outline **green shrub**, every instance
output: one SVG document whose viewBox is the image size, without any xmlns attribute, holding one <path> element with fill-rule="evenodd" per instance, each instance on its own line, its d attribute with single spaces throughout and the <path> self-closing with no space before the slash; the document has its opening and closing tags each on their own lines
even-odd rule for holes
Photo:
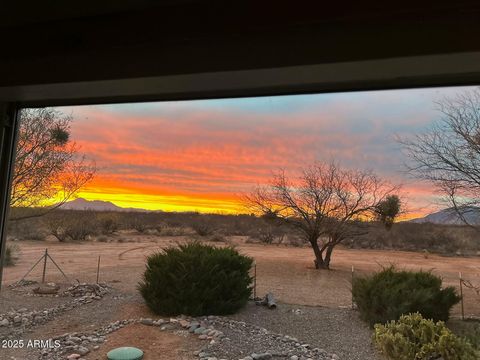
<svg viewBox="0 0 480 360">
<path fill-rule="evenodd" d="M 377 347 L 388 359 L 395 360 L 428 360 L 441 358 L 445 360 L 472 360 L 479 359 L 480 353 L 476 351 L 466 339 L 457 336 L 450 331 L 441 320 L 436 323 L 431 320 L 426 320 L 418 313 L 404 315 L 397 321 L 392 321 L 384 325 L 379 324 L 375 325 L 374 342 Z"/>
<path fill-rule="evenodd" d="M 362 318 L 372 326 L 377 323 L 385 323 L 391 320 L 397 320 L 403 314 L 418 312 L 428 319 L 448 321 L 450 309 L 459 302 L 460 298 L 453 287 L 442 288 L 442 279 L 428 272 L 422 272 L 398 271 L 392 266 L 372 275 L 354 279 L 352 287 L 353 298 L 358 307 Z"/>
<path fill-rule="evenodd" d="M 251 295 L 251 278 L 249 273 L 253 260 L 248 257 L 241 255 L 234 249 L 230 247 L 221 248 L 193 242 L 186 245 L 179 245 L 175 247 L 170 247 L 148 257 L 146 270 L 142 281 L 139 285 L 139 290 L 151 310 L 157 314 L 166 315 L 175 315 L 182 314 L 195 316 L 206 315 L 220 315 L 234 313 L 245 305 Z"/>
</svg>

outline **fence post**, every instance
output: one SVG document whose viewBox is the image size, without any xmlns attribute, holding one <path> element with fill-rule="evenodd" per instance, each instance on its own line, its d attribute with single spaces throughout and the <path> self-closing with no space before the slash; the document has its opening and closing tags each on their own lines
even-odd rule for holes
<svg viewBox="0 0 480 360">
<path fill-rule="evenodd" d="M 254 261 L 254 291 L 253 297 L 255 301 L 256 297 L 257 298 L 256 286 L 257 284 L 257 268 L 256 261 Z"/>
<path fill-rule="evenodd" d="M 351 297 L 351 301 L 352 311 L 354 308 L 354 303 L 353 290 L 354 274 L 354 267 L 352 264 L 351 273 L 351 282 L 352 286 Z"/>
<path fill-rule="evenodd" d="M 46 271 L 47 262 L 48 254 L 48 249 L 45 249 L 44 260 L 42 276 L 42 283 L 45 283 Z"/>
<path fill-rule="evenodd" d="M 463 284 L 462 275 L 460 271 L 459 273 L 459 280 L 460 288 L 461 306 L 461 316 L 462 322 L 464 319 L 464 307 L 463 290 Z"/>
<path fill-rule="evenodd" d="M 99 283 L 99 279 L 100 263 L 100 254 L 98 257 L 97 272 L 96 282 L 97 284 Z"/>
</svg>

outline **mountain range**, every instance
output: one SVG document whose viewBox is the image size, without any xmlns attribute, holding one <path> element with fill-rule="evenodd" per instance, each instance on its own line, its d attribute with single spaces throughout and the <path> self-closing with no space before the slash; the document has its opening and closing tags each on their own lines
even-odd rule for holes
<svg viewBox="0 0 480 360">
<path fill-rule="evenodd" d="M 465 223 L 457 212 L 454 208 L 447 208 L 434 213 L 429 214 L 424 217 L 411 220 L 408 222 L 419 223 L 428 223 L 450 225 L 465 225 Z M 480 208 L 476 207 L 466 207 L 461 210 L 463 216 L 468 224 L 473 225 L 480 225 Z"/>
<path fill-rule="evenodd" d="M 133 208 L 126 208 L 120 207 L 112 203 L 107 201 L 93 200 L 88 200 L 81 198 L 77 198 L 77 199 L 67 202 L 59 207 L 62 209 L 67 210 L 78 210 L 101 211 L 107 211 L 130 212 L 146 212 L 149 211 L 145 209 Z"/>
<path fill-rule="evenodd" d="M 108 201 L 92 200 L 88 200 L 81 198 L 77 198 L 77 199 L 67 202 L 60 207 L 61 209 L 70 210 L 108 211 L 129 212 L 147 212 L 150 210 L 135 208 L 126 208 L 120 207 Z M 452 208 L 448 208 L 429 214 L 424 217 L 414 219 L 407 221 L 414 223 L 428 223 L 448 225 L 463 225 L 465 224 L 456 211 Z M 466 207 L 463 211 L 463 215 L 469 224 L 474 225 L 480 225 L 480 208 L 474 207 Z"/>
</svg>

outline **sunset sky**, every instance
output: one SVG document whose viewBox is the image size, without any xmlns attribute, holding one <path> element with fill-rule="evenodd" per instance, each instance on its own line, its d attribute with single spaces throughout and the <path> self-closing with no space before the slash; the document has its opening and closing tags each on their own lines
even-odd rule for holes
<svg viewBox="0 0 480 360">
<path fill-rule="evenodd" d="M 237 196 L 258 184 L 267 183 L 276 169 L 283 168 L 292 173 L 316 161 L 336 160 L 345 167 L 371 169 L 394 182 L 403 182 L 413 216 L 430 212 L 435 206 L 435 198 L 430 185 L 410 179 L 404 172 L 405 159 L 394 136 L 408 136 L 428 128 L 440 115 L 435 109 L 434 101 L 461 91 L 467 88 L 433 88 L 429 89 L 286 96 L 251 98 L 64 107 L 58 109 L 73 116 L 72 137 L 88 157 L 95 160 L 99 170 L 94 180 L 78 195 L 83 198 L 110 201 L 120 206 L 171 211 L 234 212 L 242 211 Z"/>
</svg>

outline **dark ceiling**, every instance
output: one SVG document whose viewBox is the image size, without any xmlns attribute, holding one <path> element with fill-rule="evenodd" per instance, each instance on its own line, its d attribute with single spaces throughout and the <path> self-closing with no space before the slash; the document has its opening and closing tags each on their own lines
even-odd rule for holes
<svg viewBox="0 0 480 360">
<path fill-rule="evenodd" d="M 348 6 L 348 2 L 203 1 L 150 1 L 146 0 L 84 1 L 79 2 L 61 1 L 42 1 L 26 6 L 21 0 L 4 4 L 0 12 L 0 37 L 3 51 L 0 60 L 0 86 L 74 81 L 97 80 L 205 72 L 238 70 L 353 61 L 421 55 L 480 51 L 480 1 L 424 1 L 391 3 L 386 1 L 379 5 L 375 2 L 357 1 Z"/>
</svg>

